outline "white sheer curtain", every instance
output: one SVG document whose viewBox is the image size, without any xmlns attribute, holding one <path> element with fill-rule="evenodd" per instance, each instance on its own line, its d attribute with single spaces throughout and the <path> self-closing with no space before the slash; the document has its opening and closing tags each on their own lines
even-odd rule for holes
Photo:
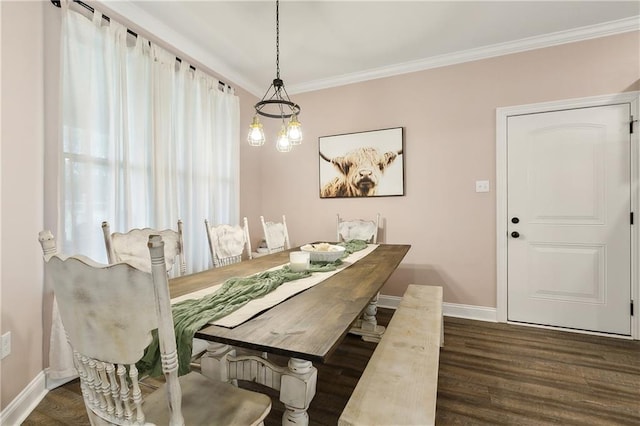
<svg viewBox="0 0 640 426">
<path fill-rule="evenodd" d="M 126 28 L 113 20 L 107 25 L 96 12 L 92 22 L 65 7 L 63 23 L 63 74 L 62 115 L 64 171 L 62 181 L 64 231 L 62 248 L 65 252 L 84 253 L 98 260 L 107 261 L 100 226 L 102 220 L 109 220 L 112 231 L 124 231 L 136 227 L 175 228 L 179 218 L 184 221 L 187 268 L 190 273 L 209 267 L 208 251 L 203 222 L 205 218 L 221 223 L 233 223 L 238 221 L 239 108 L 237 96 L 218 90 L 218 81 L 198 70 L 193 71 L 185 61 L 178 64 L 174 55 L 140 37 L 134 40 L 127 33 Z"/>
<path fill-rule="evenodd" d="M 210 262 L 204 224 L 205 218 L 218 223 L 236 223 L 239 215 L 239 102 L 231 90 L 221 91 L 217 80 L 198 70 L 194 71 L 185 61 L 178 63 L 175 56 L 141 37 L 128 37 L 126 28 L 113 20 L 105 22 L 99 12 L 95 12 L 92 21 L 70 9 L 68 2 L 62 1 L 62 124 L 62 138 L 60 196 L 61 233 L 58 237 L 60 251 L 67 253 L 82 253 L 98 261 L 107 262 L 101 227 L 101 221 L 109 220 L 112 231 L 125 231 L 133 227 L 176 228 L 178 219 L 183 220 L 187 272 L 194 272 L 208 268 Z M 49 374 L 66 374 L 72 366 L 64 350 L 63 336 L 54 324 Z"/>
</svg>

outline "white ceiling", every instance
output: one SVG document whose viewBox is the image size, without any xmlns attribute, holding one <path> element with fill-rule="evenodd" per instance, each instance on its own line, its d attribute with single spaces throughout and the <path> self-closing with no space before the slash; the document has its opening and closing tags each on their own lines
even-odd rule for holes
<svg viewBox="0 0 640 426">
<path fill-rule="evenodd" d="M 605 35 L 640 29 L 640 1 L 297 1 L 283 0 L 280 4 L 280 76 L 290 94 L 492 56 Z M 258 96 L 262 96 L 276 74 L 275 54 L 275 1 L 104 1 L 105 5 L 145 31 L 156 35 L 208 68 Z"/>
</svg>

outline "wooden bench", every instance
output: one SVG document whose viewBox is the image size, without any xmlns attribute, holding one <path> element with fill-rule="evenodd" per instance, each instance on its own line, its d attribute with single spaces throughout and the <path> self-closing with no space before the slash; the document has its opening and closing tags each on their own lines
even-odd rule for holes
<svg viewBox="0 0 640 426">
<path fill-rule="evenodd" d="M 338 426 L 357 425 L 367 426 L 382 425 L 434 425 L 435 419 L 439 355 L 439 349 L 443 342 L 442 305 L 442 287 L 410 284 L 407 289 L 382 338 L 367 365 L 352 395 L 339 419 Z"/>
</svg>

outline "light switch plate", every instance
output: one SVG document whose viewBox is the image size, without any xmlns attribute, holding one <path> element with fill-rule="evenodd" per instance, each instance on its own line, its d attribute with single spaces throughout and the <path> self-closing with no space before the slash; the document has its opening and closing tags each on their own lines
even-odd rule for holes
<svg viewBox="0 0 640 426">
<path fill-rule="evenodd" d="M 476 181 L 476 192 L 489 192 L 490 190 L 490 184 L 488 180 L 478 180 L 480 181 Z"/>
</svg>

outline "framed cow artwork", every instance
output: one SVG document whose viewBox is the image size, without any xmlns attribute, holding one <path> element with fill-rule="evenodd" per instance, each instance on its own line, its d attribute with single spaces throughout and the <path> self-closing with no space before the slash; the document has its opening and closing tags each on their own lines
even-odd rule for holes
<svg viewBox="0 0 640 426">
<path fill-rule="evenodd" d="M 404 196 L 404 170 L 403 127 L 328 136 L 319 137 L 319 170 L 320 198 L 376 197 L 385 196 Z"/>
</svg>

